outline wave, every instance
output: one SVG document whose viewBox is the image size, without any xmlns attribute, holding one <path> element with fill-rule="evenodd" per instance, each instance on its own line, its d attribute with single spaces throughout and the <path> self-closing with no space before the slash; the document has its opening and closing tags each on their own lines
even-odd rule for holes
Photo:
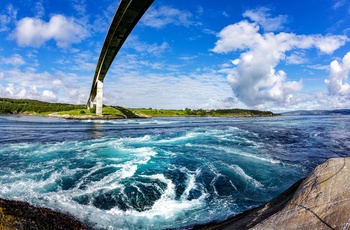
<svg viewBox="0 0 350 230">
<path fill-rule="evenodd" d="M 161 119 L 156 119 L 152 118 L 150 119 L 125 119 L 105 120 L 83 120 L 80 122 L 85 123 L 105 124 L 124 125 L 162 125 L 177 124 L 181 121 Z"/>
<path fill-rule="evenodd" d="M 228 147 L 211 145 L 197 144 L 195 144 L 189 143 L 185 145 L 188 147 L 193 147 L 205 149 L 212 149 L 214 150 L 226 152 L 226 153 L 238 155 L 243 157 L 248 158 L 255 159 L 255 160 L 267 162 L 273 164 L 281 164 L 283 163 L 279 160 L 276 160 L 272 158 L 268 157 L 270 156 L 257 155 L 243 151 L 238 148 L 232 148 Z"/>
<path fill-rule="evenodd" d="M 228 165 L 229 168 L 231 168 L 240 176 L 246 181 L 252 183 L 256 188 L 263 187 L 263 184 L 262 184 L 258 181 L 245 173 L 245 172 L 242 168 L 237 165 Z"/>
</svg>

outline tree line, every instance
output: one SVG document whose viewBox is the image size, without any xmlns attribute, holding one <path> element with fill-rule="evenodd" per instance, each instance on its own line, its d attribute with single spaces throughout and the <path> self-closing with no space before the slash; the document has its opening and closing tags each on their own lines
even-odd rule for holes
<svg viewBox="0 0 350 230">
<path fill-rule="evenodd" d="M 32 113 L 39 113 L 52 112 L 67 111 L 75 109 L 85 109 L 85 105 L 76 105 L 60 103 L 54 103 L 44 102 L 36 100 L 24 99 L 16 99 L 4 98 L 0 98 L 0 113 L 3 114 L 9 114 Z"/>
</svg>

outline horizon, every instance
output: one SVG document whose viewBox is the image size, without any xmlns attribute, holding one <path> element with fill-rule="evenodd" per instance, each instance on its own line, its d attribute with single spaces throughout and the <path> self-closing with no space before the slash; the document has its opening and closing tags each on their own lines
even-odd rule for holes
<svg viewBox="0 0 350 230">
<path fill-rule="evenodd" d="M 253 0 L 243 2 L 223 0 L 211 2 L 156 0 L 144 15 L 131 33 L 112 64 L 104 82 L 104 104 L 124 106 L 129 108 L 180 109 L 218 109 L 235 108 L 273 111 L 277 113 L 284 111 L 350 109 L 350 88 L 349 81 L 350 59 L 350 2 L 343 0 L 334 0 L 285 3 L 279 1 Z M 98 58 L 111 21 L 120 1 L 103 0 L 98 2 L 78 1 L 51 1 L 39 0 L 22 3 L 5 0 L 4 7 L 0 12 L 0 97 L 38 100 L 59 103 L 86 104 L 89 94 Z"/>
</svg>

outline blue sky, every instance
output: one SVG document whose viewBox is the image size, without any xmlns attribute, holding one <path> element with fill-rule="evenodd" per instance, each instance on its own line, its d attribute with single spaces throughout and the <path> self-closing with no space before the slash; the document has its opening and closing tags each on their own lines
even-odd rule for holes
<svg viewBox="0 0 350 230">
<path fill-rule="evenodd" d="M 350 108 L 350 88 L 349 81 L 350 59 L 350 2 L 346 0 L 313 0 L 303 1 L 269 0 L 247 0 L 243 1 L 227 0 L 207 1 L 173 0 L 155 0 L 130 35 L 114 61 L 104 81 L 104 104 L 119 105 L 130 107 L 191 109 L 246 108 L 279 111 L 302 109 Z M 1 0 L 0 19 L 0 97 L 37 99 L 43 101 L 86 104 L 88 98 L 97 61 L 110 23 L 119 4 L 118 0 L 89 1 L 85 0 Z"/>
</svg>

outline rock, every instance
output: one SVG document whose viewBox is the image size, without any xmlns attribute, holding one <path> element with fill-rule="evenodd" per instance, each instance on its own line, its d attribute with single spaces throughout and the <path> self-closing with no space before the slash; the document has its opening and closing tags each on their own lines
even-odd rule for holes
<svg viewBox="0 0 350 230">
<path fill-rule="evenodd" d="M 215 223 L 192 227 L 192 229 L 218 229 L 222 230 L 229 229 L 264 229 L 275 230 L 285 229 L 309 229 L 315 230 L 329 229 L 350 230 L 350 158 L 333 158 L 318 166 L 314 170 L 306 179 L 300 180 L 279 196 L 271 201 L 259 207 L 240 214 L 221 223 Z"/>
<path fill-rule="evenodd" d="M 316 168 L 303 182 L 285 208 L 255 226 L 253 229 L 340 229 L 350 229 L 350 158 L 334 158 L 327 161 Z"/>
<path fill-rule="evenodd" d="M 25 202 L 17 201 L 12 201 L 0 199 L 0 230 L 8 230 L 12 229 L 21 230 L 25 230 L 29 229 L 34 230 L 53 230 L 57 229 L 72 230 L 84 230 L 89 228 L 84 224 L 67 215 L 62 214 L 46 208 L 41 208 L 35 207 Z"/>
<path fill-rule="evenodd" d="M 193 226 L 191 229 L 200 229 L 231 230 L 233 229 L 246 230 L 251 228 L 277 212 L 283 209 L 293 196 L 297 190 L 299 186 L 303 181 L 303 179 L 298 181 L 294 184 L 288 189 L 277 197 L 265 204 L 253 209 L 246 211 L 220 223 L 209 223 L 209 224 Z"/>
</svg>

